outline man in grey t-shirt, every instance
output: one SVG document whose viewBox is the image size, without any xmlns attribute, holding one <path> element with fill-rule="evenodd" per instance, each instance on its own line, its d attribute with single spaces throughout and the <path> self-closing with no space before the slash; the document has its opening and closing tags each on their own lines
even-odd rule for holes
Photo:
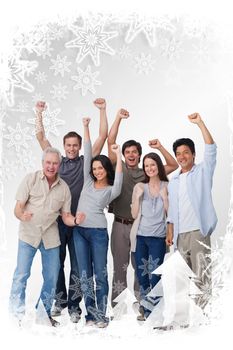
<svg viewBox="0 0 233 350">
<path fill-rule="evenodd" d="M 79 305 L 81 301 L 81 291 L 77 294 L 77 286 L 79 282 L 78 266 L 75 251 L 73 239 L 73 228 L 64 224 L 61 217 L 58 217 L 58 224 L 61 243 L 60 250 L 60 260 L 61 266 L 58 278 L 56 292 L 57 300 L 55 300 L 55 306 L 52 312 L 52 316 L 59 316 L 64 308 L 68 306 L 68 310 L 72 322 L 76 323 L 80 320 L 81 309 Z M 71 193 L 71 213 L 75 215 L 80 195 L 83 185 L 83 156 L 79 156 L 79 152 L 82 144 L 82 139 L 80 135 L 73 131 L 71 131 L 63 137 L 63 143 L 66 157 L 62 157 L 61 164 L 59 170 L 59 175 L 69 186 Z M 92 152 L 93 156 L 100 154 L 108 133 L 108 128 L 106 112 L 106 103 L 104 99 L 99 98 L 94 101 L 94 105 L 100 110 L 100 121 L 99 136 L 93 145 Z M 42 114 L 46 108 L 45 102 L 39 101 L 36 105 L 36 136 L 43 151 L 51 143 L 47 140 L 42 122 L 43 118 Z M 70 270 L 69 289 L 67 293 L 65 281 L 64 265 L 67 246 L 69 251 L 71 271 Z"/>
</svg>

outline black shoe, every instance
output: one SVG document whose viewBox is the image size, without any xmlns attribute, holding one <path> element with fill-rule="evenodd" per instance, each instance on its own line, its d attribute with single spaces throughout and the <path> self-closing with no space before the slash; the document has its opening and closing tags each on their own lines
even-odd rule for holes
<svg viewBox="0 0 233 350">
<path fill-rule="evenodd" d="M 61 324 L 50 316 L 49 318 L 50 322 L 53 327 L 59 327 L 60 325 Z"/>
</svg>

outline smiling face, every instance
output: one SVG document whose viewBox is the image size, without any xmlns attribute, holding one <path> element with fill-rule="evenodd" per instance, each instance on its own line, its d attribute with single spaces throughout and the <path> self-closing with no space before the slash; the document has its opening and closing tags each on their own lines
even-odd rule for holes
<svg viewBox="0 0 233 350">
<path fill-rule="evenodd" d="M 51 182 L 55 181 L 56 177 L 57 174 L 59 169 L 60 163 L 59 157 L 57 153 L 47 153 L 45 156 L 43 161 L 42 162 L 43 172 L 49 182 Z"/>
<path fill-rule="evenodd" d="M 158 176 L 158 167 L 156 161 L 150 158 L 146 158 L 144 161 L 144 170 L 147 176 L 150 178 L 157 176 Z"/>
<path fill-rule="evenodd" d="M 125 162 L 127 166 L 127 167 L 132 168 L 137 168 L 140 160 L 140 155 L 136 146 L 129 146 L 131 147 L 126 147 L 124 151 Z"/>
<path fill-rule="evenodd" d="M 190 149 L 187 145 L 182 145 L 176 148 L 176 158 L 178 163 L 181 167 L 181 171 L 183 172 L 187 172 L 191 170 L 194 164 L 195 157 L 195 153 L 193 154 Z"/>
<path fill-rule="evenodd" d="M 72 159 L 74 159 L 79 156 L 80 147 L 81 149 L 80 143 L 77 137 L 69 137 L 65 139 L 64 146 L 65 153 L 67 158 Z"/>
<path fill-rule="evenodd" d="M 107 182 L 107 172 L 100 161 L 97 160 L 93 162 L 92 166 L 92 170 L 93 174 L 97 181 L 101 181 L 102 182 L 106 180 Z"/>
</svg>

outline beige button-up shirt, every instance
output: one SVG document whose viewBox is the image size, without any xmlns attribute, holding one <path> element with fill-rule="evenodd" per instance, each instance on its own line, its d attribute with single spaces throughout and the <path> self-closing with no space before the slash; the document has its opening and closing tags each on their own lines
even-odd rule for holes
<svg viewBox="0 0 233 350">
<path fill-rule="evenodd" d="M 50 188 L 46 178 L 42 171 L 37 171 L 34 173 L 28 174 L 21 183 L 16 194 L 16 201 L 26 202 L 25 209 L 33 213 L 31 221 L 26 222 L 20 221 L 19 230 L 19 238 L 25 242 L 36 248 L 37 248 L 42 240 L 45 248 L 46 249 L 54 248 L 60 245 L 60 241 L 58 228 L 56 220 L 61 212 L 65 212 L 70 213 L 71 197 L 70 191 L 68 186 L 58 175 L 56 180 Z"/>
</svg>

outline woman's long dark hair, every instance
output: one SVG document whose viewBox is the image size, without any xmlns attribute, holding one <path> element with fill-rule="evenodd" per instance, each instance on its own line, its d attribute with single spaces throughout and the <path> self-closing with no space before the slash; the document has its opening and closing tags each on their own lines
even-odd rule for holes
<svg viewBox="0 0 233 350">
<path fill-rule="evenodd" d="M 147 175 L 145 171 L 145 167 L 144 163 L 145 159 L 149 158 L 150 159 L 154 160 L 156 162 L 158 169 L 158 174 L 160 181 L 169 181 L 166 174 L 164 166 L 161 159 L 159 155 L 154 152 L 153 152 L 146 154 L 143 158 L 143 170 L 145 174 L 145 178 L 144 182 L 147 183 L 148 183 L 150 178 Z"/>
<path fill-rule="evenodd" d="M 90 174 L 94 181 L 98 181 L 97 180 L 93 173 L 93 162 L 96 161 L 100 161 L 104 169 L 106 170 L 107 174 L 107 179 L 108 185 L 110 185 L 112 186 L 114 182 L 115 174 L 112 164 L 110 160 L 107 156 L 103 155 L 98 155 L 91 159 L 91 165 Z"/>
</svg>

